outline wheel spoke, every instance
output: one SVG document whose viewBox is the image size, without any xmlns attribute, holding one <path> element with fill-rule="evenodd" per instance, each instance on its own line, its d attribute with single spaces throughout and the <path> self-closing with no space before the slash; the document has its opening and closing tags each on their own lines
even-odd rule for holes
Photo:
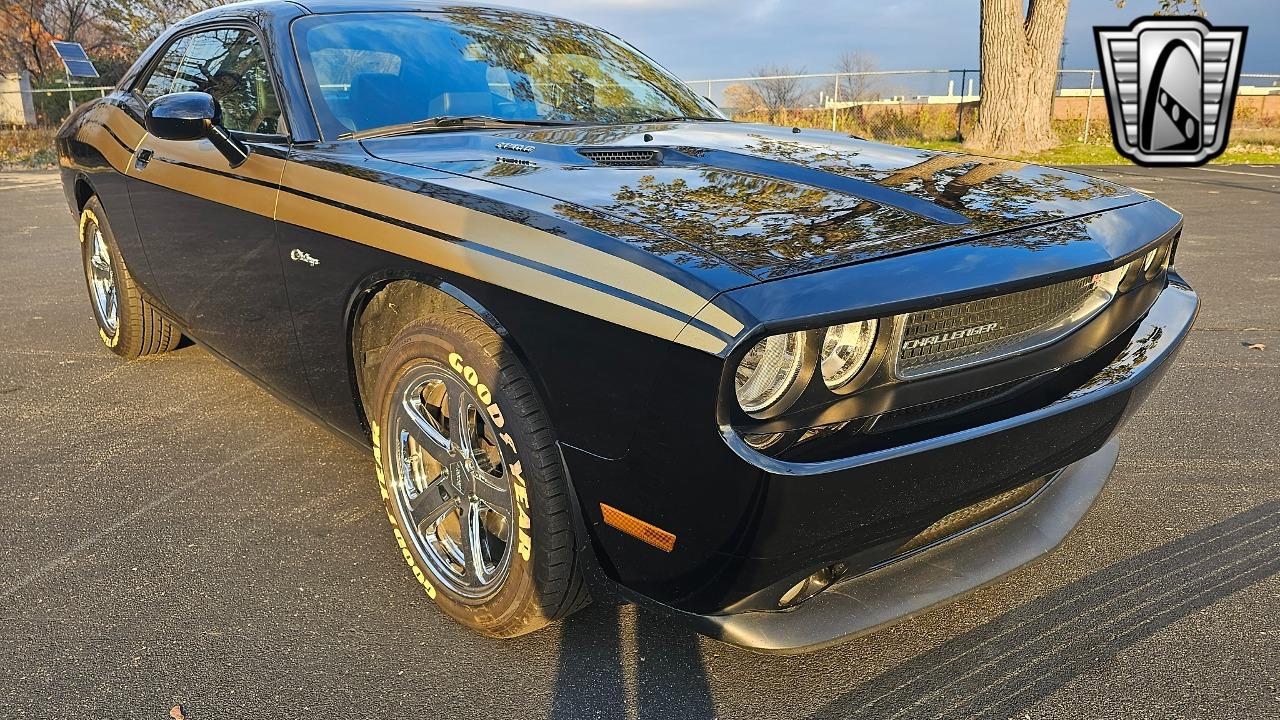
<svg viewBox="0 0 1280 720">
<path fill-rule="evenodd" d="M 421 492 L 410 498 L 410 510 L 420 533 L 427 534 L 451 511 L 459 506 L 458 500 L 454 493 L 450 492 L 449 484 L 442 477 L 438 477 L 433 481 Z"/>
<path fill-rule="evenodd" d="M 480 518 L 480 507 L 476 501 L 464 501 L 462 507 L 461 527 L 462 531 L 461 546 L 464 557 L 464 575 L 468 580 L 482 584 L 488 581 L 481 539 L 482 528 Z"/>
<path fill-rule="evenodd" d="M 457 392 L 450 399 L 450 439 L 459 456 L 463 459 L 470 459 L 474 442 L 475 424 L 472 417 L 474 407 L 469 399 L 464 393 Z"/>
<path fill-rule="evenodd" d="M 107 292 L 107 306 L 104 318 L 108 324 L 113 327 L 115 326 L 118 310 L 117 305 L 118 299 L 115 287 L 111 286 Z"/>
<path fill-rule="evenodd" d="M 474 484 L 474 492 L 487 508 L 500 514 L 510 520 L 511 493 L 504 488 L 492 484 L 484 478 L 485 473 L 481 472 L 481 476 Z"/>
<path fill-rule="evenodd" d="M 420 399 L 407 398 L 404 403 L 405 413 L 411 421 L 414 427 L 410 430 L 421 447 L 443 466 L 447 466 L 451 460 L 453 445 L 427 407 Z"/>
</svg>

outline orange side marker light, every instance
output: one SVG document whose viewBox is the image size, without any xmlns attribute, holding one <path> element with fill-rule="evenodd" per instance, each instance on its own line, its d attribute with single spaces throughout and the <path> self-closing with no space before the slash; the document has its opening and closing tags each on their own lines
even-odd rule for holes
<svg viewBox="0 0 1280 720">
<path fill-rule="evenodd" d="M 604 503 L 600 503 L 604 521 L 608 525 L 620 531 L 668 553 L 672 552 L 676 541 L 676 535 L 655 526 Z"/>
</svg>

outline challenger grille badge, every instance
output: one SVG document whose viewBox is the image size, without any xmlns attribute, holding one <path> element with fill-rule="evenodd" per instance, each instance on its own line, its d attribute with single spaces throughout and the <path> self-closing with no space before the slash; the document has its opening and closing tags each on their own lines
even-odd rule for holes
<svg viewBox="0 0 1280 720">
<path fill-rule="evenodd" d="M 312 267 L 319 265 L 320 261 L 309 254 L 299 249 L 293 249 L 289 256 L 291 260 L 298 262 L 304 263 Z"/>
<path fill-rule="evenodd" d="M 951 341 L 982 335 L 995 331 L 999 327 L 999 323 L 990 323 L 943 333 L 936 334 L 919 338 L 915 338 L 905 341 L 900 348 L 904 351 L 944 343 Z"/>
<path fill-rule="evenodd" d="M 1120 154 L 1141 165 L 1200 165 L 1220 154 L 1226 147 L 1247 30 L 1244 26 L 1215 28 L 1199 17 L 1145 17 L 1126 27 L 1095 27 L 1095 36 L 1115 145 Z"/>
</svg>

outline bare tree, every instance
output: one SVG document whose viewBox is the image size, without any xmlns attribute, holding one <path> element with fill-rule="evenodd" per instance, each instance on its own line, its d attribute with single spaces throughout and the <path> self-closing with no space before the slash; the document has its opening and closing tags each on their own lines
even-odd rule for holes
<svg viewBox="0 0 1280 720">
<path fill-rule="evenodd" d="M 734 114 L 753 112 L 764 108 L 764 103 L 759 93 L 749 85 L 738 83 L 727 86 L 723 93 L 723 108 Z"/>
<path fill-rule="evenodd" d="M 42 76 L 52 63 L 52 52 L 48 42 L 54 38 L 45 25 L 45 19 L 48 8 L 48 0 L 8 0 L 0 3 L 0 70 L 10 70 L 27 71 L 36 76 Z"/>
<path fill-rule="evenodd" d="M 228 3 L 233 0 L 93 0 L 94 7 L 100 12 L 102 19 L 119 43 L 137 52 L 144 49 L 170 26 L 190 15 L 208 8 Z"/>
<path fill-rule="evenodd" d="M 1159 8 L 1155 11 L 1155 15 L 1195 15 L 1204 17 L 1206 13 L 1203 8 L 1201 0 L 1158 0 Z M 1126 0 L 1116 0 L 1116 7 L 1123 9 L 1126 5 Z"/>
<path fill-rule="evenodd" d="M 877 99 L 880 93 L 878 76 L 865 74 L 876 70 L 878 66 L 875 56 L 862 50 L 851 50 L 841 54 L 836 63 L 836 71 L 844 75 L 840 80 L 839 89 L 839 100 L 861 102 Z"/>
<path fill-rule="evenodd" d="M 805 93 L 801 79 L 792 76 L 803 74 L 805 69 L 795 70 L 787 66 L 766 65 L 757 68 L 752 74 L 762 79 L 751 82 L 768 114 L 768 123 L 775 123 L 781 112 L 786 108 L 796 106 L 801 100 Z"/>
</svg>

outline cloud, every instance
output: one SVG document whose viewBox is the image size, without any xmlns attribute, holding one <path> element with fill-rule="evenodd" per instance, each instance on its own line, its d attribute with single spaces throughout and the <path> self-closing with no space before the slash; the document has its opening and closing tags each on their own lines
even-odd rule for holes
<svg viewBox="0 0 1280 720">
<path fill-rule="evenodd" d="M 882 69 L 973 68 L 978 64 L 979 0 L 689 0 L 492 0 L 497 3 L 540 10 L 598 25 L 629 41 L 683 78 L 740 76 L 763 64 L 786 65 L 820 73 L 831 69 L 842 52 L 859 49 L 874 55 Z M 1280 2 L 1268 0 L 1215 0 L 1205 3 L 1211 22 L 1223 24 L 1248 24 L 1251 29 L 1244 63 L 1246 71 L 1280 73 Z M 1080 1 L 1072 3 L 1068 20 L 1067 67 L 1096 68 L 1091 27 L 1100 24 L 1123 24 L 1156 8 L 1157 0 L 1130 0 L 1123 11 L 1110 2 Z"/>
</svg>

